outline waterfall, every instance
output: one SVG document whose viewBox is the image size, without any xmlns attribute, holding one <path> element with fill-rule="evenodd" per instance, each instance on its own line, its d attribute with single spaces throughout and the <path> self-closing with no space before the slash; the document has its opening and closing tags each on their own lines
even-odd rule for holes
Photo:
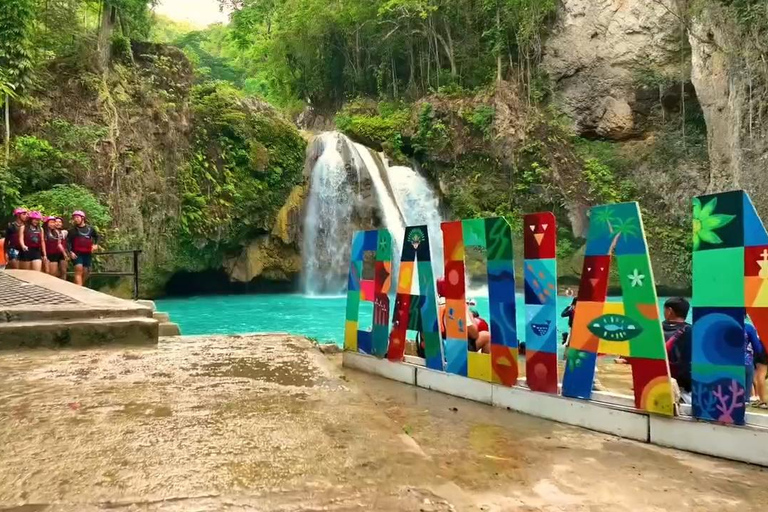
<svg viewBox="0 0 768 512">
<path fill-rule="evenodd" d="M 385 228 L 391 232 L 394 241 L 393 254 L 396 274 L 405 226 L 426 224 L 429 228 L 433 266 L 436 277 L 443 274 L 443 266 L 440 224 L 442 220 L 439 197 L 420 173 L 408 167 L 389 166 L 386 158 L 336 132 L 327 132 L 317 136 L 310 145 L 307 156 L 307 168 L 311 169 L 310 190 L 305 212 L 303 246 L 304 271 L 302 276 L 304 292 L 310 295 L 339 294 L 345 292 L 351 236 L 354 231 L 370 229 Z M 418 278 L 415 274 L 414 285 Z"/>
<path fill-rule="evenodd" d="M 440 202 L 439 198 L 426 179 L 417 171 L 408 167 L 398 166 L 388 168 L 388 178 L 391 185 L 400 211 L 404 214 L 406 225 L 427 225 L 430 238 L 430 249 L 433 269 L 436 277 L 444 274 L 441 225 L 443 218 L 440 212 Z"/>
<path fill-rule="evenodd" d="M 350 199 L 357 195 L 356 184 L 351 182 L 343 154 L 341 134 L 332 132 L 320 134 L 313 142 L 308 150 L 308 160 L 316 159 L 311 172 L 310 193 L 306 207 L 302 253 L 303 257 L 303 272 L 302 276 L 304 292 L 310 295 L 340 294 L 346 286 L 345 270 L 349 260 L 349 242 L 353 231 L 352 227 L 353 203 Z"/>
</svg>

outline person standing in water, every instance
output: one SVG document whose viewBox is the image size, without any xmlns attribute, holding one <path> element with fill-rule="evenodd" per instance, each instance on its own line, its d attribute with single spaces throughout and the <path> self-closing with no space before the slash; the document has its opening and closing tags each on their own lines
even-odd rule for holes
<svg viewBox="0 0 768 512">
<path fill-rule="evenodd" d="M 42 214 L 36 210 L 29 213 L 29 222 L 25 225 L 21 226 L 19 233 L 19 239 L 21 246 L 21 252 L 20 257 L 21 265 L 21 269 L 26 270 L 42 271 L 45 257 L 45 248 L 43 242 L 43 232 L 41 224 L 42 218 Z"/>
<path fill-rule="evenodd" d="M 67 244 L 70 256 L 75 266 L 75 274 L 74 283 L 82 287 L 87 280 L 92 264 L 92 253 L 98 250 L 98 234 L 95 228 L 88 224 L 86 220 L 86 215 L 83 211 L 77 210 L 72 214 L 73 225 L 68 233 L 67 240 Z"/>
<path fill-rule="evenodd" d="M 5 231 L 5 245 L 4 250 L 6 255 L 7 265 L 8 269 L 17 269 L 21 268 L 19 259 L 21 248 L 19 233 L 21 227 L 25 225 L 28 219 L 28 211 L 23 208 L 16 208 L 13 213 L 15 218 L 7 227 Z"/>
<path fill-rule="evenodd" d="M 44 269 L 44 271 L 53 276 L 66 278 L 66 273 L 61 274 L 60 265 L 61 261 L 65 259 L 65 251 L 62 238 L 57 226 L 55 217 L 49 217 L 45 219 L 44 227 L 45 251 L 47 259 L 47 263 Z"/>
</svg>

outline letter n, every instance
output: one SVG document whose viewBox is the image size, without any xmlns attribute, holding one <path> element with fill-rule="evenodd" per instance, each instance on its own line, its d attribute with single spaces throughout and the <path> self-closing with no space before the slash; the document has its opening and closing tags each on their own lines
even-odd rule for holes
<svg viewBox="0 0 768 512">
<path fill-rule="evenodd" d="M 435 284 L 430 253 L 430 243 L 427 225 L 406 227 L 404 236 L 392 328 L 389 339 L 389 348 L 387 356 L 391 361 L 402 361 L 405 355 L 407 330 L 412 330 L 420 333 L 416 343 L 424 343 L 426 366 L 431 369 L 443 370 L 443 359 L 442 346 L 438 327 Z M 419 295 L 411 295 L 414 271 L 418 272 Z"/>
<path fill-rule="evenodd" d="M 382 358 L 386 356 L 388 339 L 390 302 L 388 294 L 391 287 L 392 241 L 389 231 L 384 230 L 358 232 L 353 236 L 348 283 L 345 333 L 345 350 L 364 353 Z M 359 312 L 361 302 L 373 302 L 374 308 L 372 331 L 359 330 Z M 366 255 L 373 266 L 365 265 Z"/>
<path fill-rule="evenodd" d="M 640 210 L 637 202 L 592 207 L 590 214 L 590 224 L 586 252 L 566 363 L 562 392 L 563 396 L 591 399 L 597 352 L 627 356 L 632 367 L 635 407 L 644 411 L 673 416 L 674 408 L 666 350 L 659 314 L 658 300 Z M 622 303 L 608 302 L 607 295 L 612 253 L 616 257 L 622 292 Z"/>
<path fill-rule="evenodd" d="M 517 360 L 518 348 L 516 321 L 514 263 L 511 227 L 504 218 L 489 218 L 442 223 L 444 243 L 445 275 L 445 308 L 442 317 L 446 330 L 446 359 L 448 372 L 511 386 L 516 385 L 518 374 Z M 491 354 L 468 352 L 467 333 L 467 314 L 465 280 L 465 252 L 469 247 L 483 251 L 486 255 L 491 335 Z"/>
<path fill-rule="evenodd" d="M 745 351 L 745 317 L 748 313 L 765 344 L 768 339 L 768 235 L 748 195 L 741 190 L 693 198 L 693 331 L 692 384 L 693 414 L 696 418 L 724 423 L 744 424 L 746 403 L 753 383 L 746 382 Z"/>
</svg>

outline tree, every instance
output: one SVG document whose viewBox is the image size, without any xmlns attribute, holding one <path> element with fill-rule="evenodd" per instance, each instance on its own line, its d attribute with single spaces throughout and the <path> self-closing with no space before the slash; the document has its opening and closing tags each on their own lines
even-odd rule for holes
<svg viewBox="0 0 768 512">
<path fill-rule="evenodd" d="M 12 97 L 17 97 L 22 94 L 24 88 L 29 85 L 31 78 L 32 61 L 29 49 L 30 34 L 33 17 L 33 0 L 3 0 L 0 4 L 0 55 L 0 94 L 4 96 L 5 126 L 5 161 L 8 162 L 10 155 L 10 102 Z"/>
</svg>

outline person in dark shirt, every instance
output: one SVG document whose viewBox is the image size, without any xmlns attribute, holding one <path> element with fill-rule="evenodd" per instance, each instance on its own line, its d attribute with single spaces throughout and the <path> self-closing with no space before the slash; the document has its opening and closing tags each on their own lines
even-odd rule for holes
<svg viewBox="0 0 768 512">
<path fill-rule="evenodd" d="M 92 253 L 98 250 L 98 245 L 99 237 L 96 229 L 87 223 L 85 212 L 78 210 L 73 213 L 73 227 L 68 231 L 67 242 L 68 250 L 75 267 L 75 276 L 74 283 L 82 287 L 87 280 L 92 264 Z"/>
<path fill-rule="evenodd" d="M 577 298 L 573 298 L 572 303 L 564 309 L 561 313 L 561 318 L 568 318 L 568 323 L 569 331 L 572 330 L 577 302 Z M 562 344 L 567 347 L 569 344 L 569 332 L 562 332 Z M 573 294 L 571 291 L 571 295 Z"/>
<path fill-rule="evenodd" d="M 14 221 L 7 225 L 4 236 L 5 240 L 4 250 L 6 254 L 7 265 L 9 269 L 16 269 L 20 268 L 20 261 L 19 261 L 21 246 L 19 238 L 20 227 L 25 225 L 28 219 L 28 211 L 23 208 L 18 208 L 14 210 Z"/>
<path fill-rule="evenodd" d="M 692 389 L 691 373 L 692 353 L 692 326 L 686 321 L 690 308 L 690 304 L 686 299 L 679 297 L 667 299 L 664 306 L 664 320 L 662 324 L 670 367 L 671 375 L 677 382 L 681 390 L 682 400 L 687 403 Z"/>
</svg>

